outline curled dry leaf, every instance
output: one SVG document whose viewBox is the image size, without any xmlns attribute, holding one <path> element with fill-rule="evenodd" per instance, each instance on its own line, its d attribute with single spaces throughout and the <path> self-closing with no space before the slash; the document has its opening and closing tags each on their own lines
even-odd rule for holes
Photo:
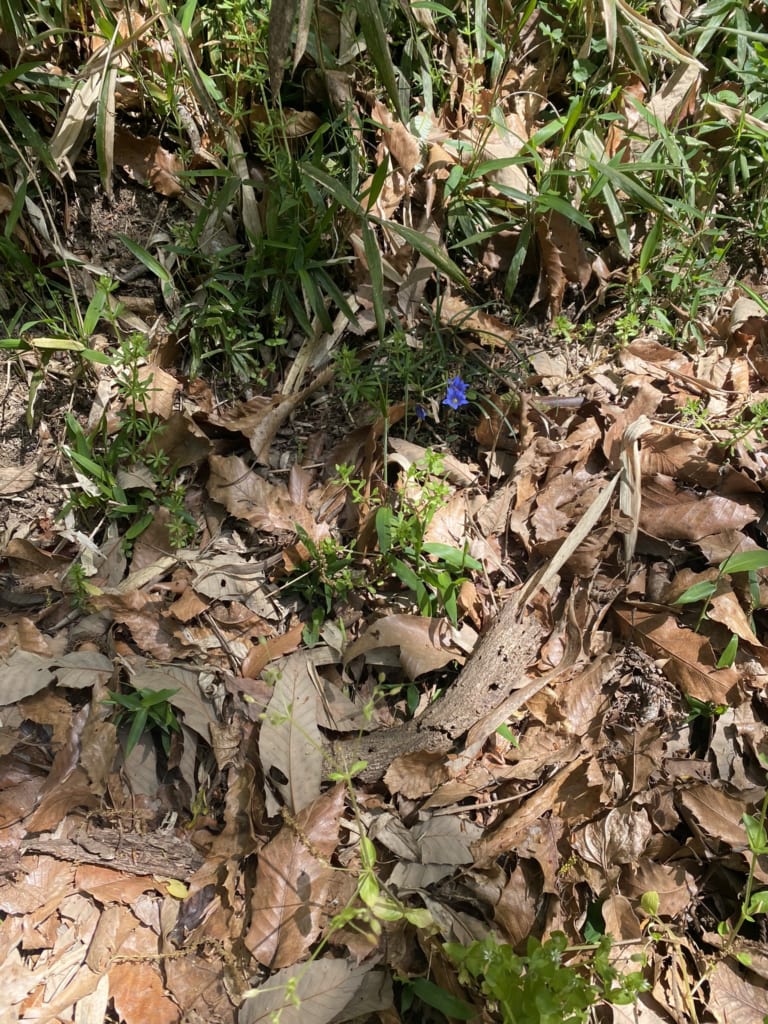
<svg viewBox="0 0 768 1024">
<path fill-rule="evenodd" d="M 408 677 L 414 679 L 428 672 L 437 670 L 454 661 L 464 664 L 465 656 L 457 641 L 454 628 L 445 620 L 405 614 L 395 614 L 378 619 L 363 634 L 360 638 L 348 645 L 344 653 L 345 662 L 380 648 L 397 647 L 401 664 Z M 466 625 L 459 631 L 464 651 L 477 638 L 473 628 Z"/>
<path fill-rule="evenodd" d="M 114 138 L 114 162 L 125 170 L 128 175 L 141 184 L 149 186 L 155 191 L 170 198 L 180 195 L 182 191 L 179 175 L 183 168 L 181 162 L 176 155 L 163 148 L 158 138 L 150 136 L 139 138 L 125 128 L 116 126 Z"/>
</svg>

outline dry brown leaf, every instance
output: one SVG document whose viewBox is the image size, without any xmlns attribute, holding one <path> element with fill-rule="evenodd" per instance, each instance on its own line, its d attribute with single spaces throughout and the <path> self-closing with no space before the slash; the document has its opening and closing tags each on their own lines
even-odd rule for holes
<svg viewBox="0 0 768 1024">
<path fill-rule="evenodd" d="M 12 208 L 14 200 L 14 193 L 8 185 L 3 182 L 0 182 L 0 215 L 9 212 Z"/>
<path fill-rule="evenodd" d="M 358 1016 L 356 996 L 362 987 L 367 973 L 371 970 L 372 961 L 356 966 L 350 961 L 324 958 L 278 971 L 265 985 L 246 993 L 238 1014 L 238 1024 L 270 1024 L 277 1019 L 282 1024 L 328 1024 L 334 1019 L 353 1020 Z M 350 1003 L 353 1013 L 340 1015 Z M 391 999 L 384 1006 L 388 1011 L 391 1007 Z"/>
<path fill-rule="evenodd" d="M 419 799 L 432 793 L 443 783 L 449 779 L 450 774 L 445 762 L 445 755 L 433 754 L 426 751 L 421 751 L 410 754 L 402 755 L 394 759 L 383 779 L 391 794 L 401 793 L 409 799 Z"/>
<path fill-rule="evenodd" d="M 465 660 L 464 654 L 457 642 L 459 638 L 464 651 L 471 649 L 476 634 L 467 624 L 457 633 L 446 620 L 405 614 L 395 614 L 378 619 L 356 640 L 347 646 L 343 656 L 346 662 L 377 649 L 393 647 L 399 648 L 400 662 L 409 679 L 414 679 L 428 672 L 438 670 L 453 661 L 463 664 Z"/>
<path fill-rule="evenodd" d="M 115 1011 L 126 1024 L 146 1024 L 151 1021 L 155 1024 L 177 1024 L 182 1015 L 178 1006 L 167 996 L 159 969 L 156 965 L 146 960 L 139 959 L 135 961 L 115 964 L 109 970 L 110 995 L 114 1003 Z M 154 951 L 148 948 L 144 953 L 151 956 Z"/>
<path fill-rule="evenodd" d="M 259 737 L 259 755 L 264 773 L 284 801 L 291 813 L 295 814 L 316 799 L 320 793 L 323 763 L 322 740 L 317 724 L 317 693 L 312 672 L 312 663 L 306 652 L 298 652 L 285 658 L 273 667 L 274 676 L 273 693 L 266 710 Z"/>
<path fill-rule="evenodd" d="M 292 823 L 286 823 L 278 834 L 260 851 L 255 888 L 250 901 L 251 923 L 244 942 L 257 961 L 274 969 L 289 966 L 301 959 L 318 935 L 323 917 L 327 912 L 325 898 L 335 870 L 329 862 L 338 842 L 338 832 L 345 799 L 345 787 L 339 784 L 299 812 Z"/>
<path fill-rule="evenodd" d="M 20 494 L 34 485 L 38 477 L 39 464 L 35 461 L 25 466 L 18 466 L 0 468 L 0 495 L 9 495 Z"/>
<path fill-rule="evenodd" d="M 478 336 L 480 343 L 491 347 L 514 351 L 520 340 L 520 332 L 494 316 L 478 310 L 476 306 L 472 306 L 459 296 L 453 295 L 442 295 L 439 300 L 435 300 L 433 306 L 439 314 L 441 322 L 455 330 L 471 332 Z"/>
<path fill-rule="evenodd" d="M 739 530 L 758 519 L 762 513 L 760 500 L 745 496 L 739 500 L 712 494 L 703 496 L 695 491 L 682 489 L 671 478 L 659 476 L 645 482 L 643 487 L 640 526 L 643 531 L 655 538 L 674 541 L 699 541 L 705 537 L 731 529 Z"/>
<path fill-rule="evenodd" d="M 710 785 L 695 785 L 682 790 L 679 797 L 682 810 L 687 821 L 695 833 L 702 837 L 706 845 L 716 854 L 722 854 L 724 845 L 737 852 L 746 852 L 748 848 L 746 831 L 742 823 L 742 815 L 751 809 L 744 800 L 733 797 Z M 758 866 L 758 875 L 766 874 Z"/>
<path fill-rule="evenodd" d="M 716 669 L 716 660 L 708 639 L 692 630 L 680 627 L 674 617 L 668 612 L 650 611 L 642 607 L 617 606 L 615 610 L 621 634 L 637 643 L 654 658 L 664 658 L 664 674 L 679 686 L 683 693 L 703 701 L 710 701 L 716 704 L 732 702 L 737 692 L 738 674 L 734 669 Z"/>
<path fill-rule="evenodd" d="M 380 125 L 384 144 L 395 160 L 406 174 L 410 175 L 421 163 L 421 142 L 416 136 L 412 135 L 404 125 L 395 119 L 386 106 L 377 100 L 372 107 L 371 116 L 376 123 Z"/>
<path fill-rule="evenodd" d="M 659 896 L 659 912 L 660 917 L 675 918 L 687 908 L 695 897 L 696 887 L 693 875 L 689 874 L 682 865 L 662 864 L 648 858 L 643 858 L 635 865 L 627 865 L 622 869 L 620 888 L 622 894 L 638 902 L 645 893 L 651 891 L 657 892 Z"/>
<path fill-rule="evenodd" d="M 164 421 L 169 419 L 173 411 L 176 392 L 180 390 L 181 386 L 178 380 L 169 373 L 157 366 L 149 365 L 138 368 L 137 375 L 142 386 L 146 388 L 146 397 L 144 401 L 146 405 L 146 411 L 157 416 Z"/>
<path fill-rule="evenodd" d="M 163 962 L 168 991 L 184 1010 L 186 1019 L 210 1022 L 231 1022 L 233 1018 L 232 1000 L 227 991 L 227 985 L 233 983 L 226 966 L 216 959 L 198 955 L 186 949 L 183 958 L 172 957 Z"/>
<path fill-rule="evenodd" d="M 606 816 L 598 821 L 590 823 L 573 836 L 572 843 L 583 858 L 601 867 L 607 877 L 612 877 L 620 864 L 633 864 L 639 860 L 647 845 L 651 835 L 651 825 L 645 808 L 635 812 L 630 806 L 612 808 Z"/>
<path fill-rule="evenodd" d="M 741 1024 L 762 1024 L 768 1010 L 768 984 L 751 976 L 746 977 L 742 971 L 738 971 L 727 962 L 720 961 L 708 976 L 710 995 L 707 1008 L 718 1024 L 730 1024 L 735 1021 Z"/>
<path fill-rule="evenodd" d="M 270 661 L 291 653 L 299 647 L 302 641 L 302 635 L 305 627 L 303 623 L 299 622 L 282 635 L 264 639 L 253 645 L 243 661 L 241 668 L 242 675 L 246 678 L 257 679 Z"/>
<path fill-rule="evenodd" d="M 539 278 L 531 305 L 547 301 L 549 315 L 553 317 L 559 313 L 564 299 L 566 284 L 570 283 L 584 289 L 592 277 L 592 266 L 576 225 L 562 214 L 553 210 L 545 217 L 539 218 L 536 225 L 536 236 L 538 244 L 540 261 Z"/>
<path fill-rule="evenodd" d="M 611 893 L 603 904 L 601 911 L 605 925 L 606 934 L 610 935 L 614 941 L 623 942 L 642 939 L 642 927 L 628 899 L 623 895 L 616 893 Z"/>
<path fill-rule="evenodd" d="M 333 368 L 329 367 L 317 375 L 309 386 L 294 394 L 288 395 L 277 395 L 270 399 L 261 397 L 255 398 L 246 403 L 235 405 L 209 417 L 212 424 L 230 431 L 241 433 L 247 437 L 257 461 L 266 464 L 268 460 L 270 447 L 279 428 L 287 421 L 291 414 L 317 390 L 329 382 L 333 375 Z"/>
<path fill-rule="evenodd" d="M 731 588 L 728 582 L 721 580 L 718 586 L 718 592 L 710 598 L 707 610 L 707 618 L 720 623 L 741 639 L 757 647 L 763 646 L 753 629 L 750 620 L 736 595 Z"/>
<path fill-rule="evenodd" d="M 115 127 L 114 145 L 114 164 L 121 166 L 131 178 L 167 197 L 176 197 L 183 191 L 178 176 L 184 168 L 177 156 L 163 148 L 158 138 L 150 136 L 143 138 L 139 138 L 123 127 Z"/>
<path fill-rule="evenodd" d="M 277 534 L 294 533 L 297 524 L 303 527 L 314 541 L 320 540 L 329 533 L 327 524 L 318 524 L 305 506 L 295 504 L 291 499 L 285 484 L 272 484 L 253 471 L 245 461 L 236 456 L 210 456 L 211 471 L 208 488 L 212 498 L 221 502 L 231 514 L 245 520 L 258 529 Z"/>
<path fill-rule="evenodd" d="M 541 888 L 541 880 L 535 864 L 521 858 L 498 897 L 493 903 L 495 924 L 503 930 L 506 941 L 516 948 L 524 946 L 535 927 L 537 908 L 542 895 Z"/>
</svg>

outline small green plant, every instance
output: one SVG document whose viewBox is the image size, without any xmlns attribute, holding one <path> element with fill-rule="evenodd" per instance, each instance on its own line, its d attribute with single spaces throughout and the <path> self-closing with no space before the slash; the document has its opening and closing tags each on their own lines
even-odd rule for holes
<svg viewBox="0 0 768 1024">
<path fill-rule="evenodd" d="M 441 477 L 443 462 L 439 455 L 428 448 L 421 463 L 411 465 L 405 473 L 400 493 L 394 499 L 394 505 L 380 505 L 374 515 L 380 558 L 372 562 L 367 580 L 363 580 L 363 572 L 354 568 L 356 559 L 353 551 L 329 537 L 317 544 L 298 524 L 295 529 L 309 556 L 291 575 L 285 585 L 286 589 L 300 594 L 311 607 L 311 621 L 305 632 L 305 642 L 316 642 L 320 627 L 332 609 L 334 601 L 345 598 L 355 586 L 364 583 L 372 594 L 393 574 L 413 595 L 419 612 L 426 616 L 446 614 L 455 626 L 458 621 L 458 593 L 469 571 L 481 571 L 482 565 L 465 551 L 446 544 L 425 541 L 426 532 L 436 512 L 444 503 L 451 490 Z M 338 466 L 339 480 L 348 487 L 353 501 L 379 500 L 378 492 L 365 497 L 364 482 L 355 478 L 352 467 Z"/>
<path fill-rule="evenodd" d="M 308 552 L 308 557 L 296 567 L 284 586 L 285 591 L 299 594 L 306 600 L 310 609 L 310 621 L 303 631 L 303 637 L 306 644 L 311 647 L 317 642 L 322 625 L 331 612 L 335 601 L 344 598 L 354 589 L 359 575 L 353 572 L 354 560 L 353 552 L 338 543 L 331 537 L 327 537 L 318 542 L 314 541 L 300 525 L 296 524 L 295 529 L 300 540 Z"/>
<path fill-rule="evenodd" d="M 482 565 L 463 550 L 441 543 L 425 541 L 426 532 L 437 510 L 443 505 L 449 494 L 449 488 L 441 477 L 443 462 L 439 455 L 427 448 L 422 464 L 411 464 L 406 472 L 401 492 L 395 505 L 382 505 L 375 514 L 375 524 L 384 570 L 394 574 L 413 594 L 420 613 L 429 617 L 445 612 L 455 626 L 458 620 L 457 597 L 468 570 L 481 571 Z M 466 405 L 465 393 L 455 384 L 461 378 L 454 378 L 446 402 Z"/>
<path fill-rule="evenodd" d="M 728 705 L 724 704 L 716 704 L 711 701 L 702 701 L 692 696 L 685 694 L 685 700 L 689 707 L 689 713 L 686 719 L 686 724 L 690 724 L 698 719 L 716 719 L 725 713 L 728 709 Z"/>
<path fill-rule="evenodd" d="M 732 453 L 738 444 L 743 441 L 748 450 L 753 450 L 752 438 L 761 438 L 768 428 L 768 401 L 763 400 L 749 404 L 740 410 L 736 416 L 721 420 L 712 417 L 701 399 L 692 398 L 685 403 L 681 411 L 684 421 L 699 429 L 705 430 L 715 441 L 723 445 L 728 453 Z M 722 437 L 726 432 L 728 437 Z"/>
<path fill-rule="evenodd" d="M 746 833 L 750 855 L 748 876 L 737 919 L 733 925 L 723 920 L 718 926 L 718 934 L 726 940 L 725 952 L 729 953 L 746 922 L 753 923 L 756 914 L 768 915 L 768 889 L 754 891 L 755 874 L 759 858 L 768 855 L 768 833 L 766 829 L 766 821 L 768 817 L 768 789 L 767 789 L 757 814 L 752 815 L 745 813 L 742 818 Z M 739 951 L 735 957 L 749 967 L 750 959 L 748 954 Z M 768 768 L 768 758 L 762 753 L 759 758 L 764 768 Z"/>
<path fill-rule="evenodd" d="M 180 726 L 173 707 L 169 702 L 179 689 L 165 689 L 157 690 L 142 688 L 126 694 L 109 690 L 110 698 L 103 700 L 104 704 L 119 708 L 114 719 L 114 724 L 118 726 L 126 722 L 131 722 L 126 742 L 126 757 L 130 755 L 145 731 L 157 732 L 166 755 L 170 752 L 171 732 L 180 733 Z"/>
<path fill-rule="evenodd" d="M 92 432 L 87 433 L 71 413 L 65 415 L 68 442 L 63 448 L 74 469 L 78 486 L 72 488 L 64 513 L 75 509 L 87 518 L 97 514 L 111 520 L 130 521 L 123 534 L 124 543 L 130 545 L 152 522 L 156 505 L 162 505 L 169 510 L 171 540 L 178 547 L 184 546 L 194 535 L 196 524 L 184 507 L 184 488 L 177 482 L 174 468 L 159 442 L 164 428 L 163 422 L 149 410 L 148 402 L 152 387 L 152 376 L 141 373 L 141 365 L 147 354 L 147 341 L 139 335 L 133 335 L 121 341 L 119 353 L 113 360 L 116 374 L 116 390 L 120 407 L 118 429 L 110 433 L 106 414 Z"/>
<path fill-rule="evenodd" d="M 681 606 L 702 603 L 702 607 L 694 628 L 698 632 L 706 618 L 710 602 L 724 577 L 743 573 L 747 575 L 747 583 L 752 606 L 749 615 L 750 624 L 754 630 L 753 610 L 761 607 L 757 571 L 768 567 L 768 552 L 761 550 L 736 552 L 719 564 L 716 578 L 695 583 L 678 596 L 673 604 Z M 734 633 L 717 662 L 717 668 L 731 667 L 738 651 L 739 636 Z"/>
<path fill-rule="evenodd" d="M 599 942 L 578 949 L 589 952 L 589 957 L 563 960 L 569 951 L 567 939 L 563 933 L 555 932 L 543 943 L 534 938 L 529 938 L 525 955 L 517 955 L 510 945 L 497 943 L 492 937 L 464 946 L 453 943 L 444 945 L 445 952 L 460 967 L 460 980 L 466 985 L 479 988 L 484 997 L 496 1003 L 504 1024 L 585 1024 L 594 1006 L 603 1001 L 616 1005 L 629 1005 L 649 986 L 640 970 L 623 975 L 610 961 L 612 942 L 609 936 L 602 936 Z"/>
</svg>

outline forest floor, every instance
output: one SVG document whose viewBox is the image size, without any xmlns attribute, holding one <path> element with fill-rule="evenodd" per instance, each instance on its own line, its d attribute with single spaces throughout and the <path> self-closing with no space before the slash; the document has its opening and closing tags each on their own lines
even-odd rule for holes
<svg viewBox="0 0 768 1024">
<path fill-rule="evenodd" d="M 366 213 L 319 162 L 306 167 L 304 202 L 334 201 L 332 228 L 350 244 L 345 288 L 310 248 L 250 290 L 302 219 L 283 191 L 275 208 L 258 166 L 238 197 L 184 179 L 179 156 L 119 116 L 107 188 L 98 145 L 78 151 L 76 182 L 59 179 L 55 193 L 18 217 L 13 187 L 0 184 L 0 206 L 18 250 L 0 294 L 6 324 L 0 409 L 0 1021 L 224 1024 L 447 1021 L 763 1022 L 768 1016 L 768 791 L 766 460 L 768 456 L 768 319 L 760 252 L 742 253 L 737 275 L 721 261 L 697 265 L 713 300 L 666 331 L 659 309 L 639 306 L 619 227 L 599 251 L 556 203 L 533 217 L 530 251 L 500 230 L 457 263 L 442 241 L 441 190 L 459 165 L 446 141 L 472 132 L 470 114 L 424 154 L 418 138 L 377 100 L 366 135 L 386 173 Z M 684 60 L 658 87 L 654 116 L 671 130 L 694 112 L 699 81 Z M 484 136 L 486 194 L 523 187 L 507 135 Z M 255 212 L 271 243 L 254 258 L 239 230 Z M 530 139 L 542 115 L 508 102 L 507 117 Z M 519 254 L 514 302 L 503 284 Z M 468 82 L 453 40 L 456 82 Z M 209 171 L 204 145 L 189 160 Z"/>
</svg>

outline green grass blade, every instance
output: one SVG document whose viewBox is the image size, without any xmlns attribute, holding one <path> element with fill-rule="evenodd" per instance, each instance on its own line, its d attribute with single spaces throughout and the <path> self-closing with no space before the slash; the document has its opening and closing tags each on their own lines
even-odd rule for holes
<svg viewBox="0 0 768 1024">
<path fill-rule="evenodd" d="M 362 32 L 369 52 L 391 102 L 400 120 L 405 123 L 407 119 L 404 115 L 397 82 L 397 76 L 389 48 L 385 26 L 381 14 L 381 7 L 376 0 L 358 0 L 357 12 Z"/>
</svg>

